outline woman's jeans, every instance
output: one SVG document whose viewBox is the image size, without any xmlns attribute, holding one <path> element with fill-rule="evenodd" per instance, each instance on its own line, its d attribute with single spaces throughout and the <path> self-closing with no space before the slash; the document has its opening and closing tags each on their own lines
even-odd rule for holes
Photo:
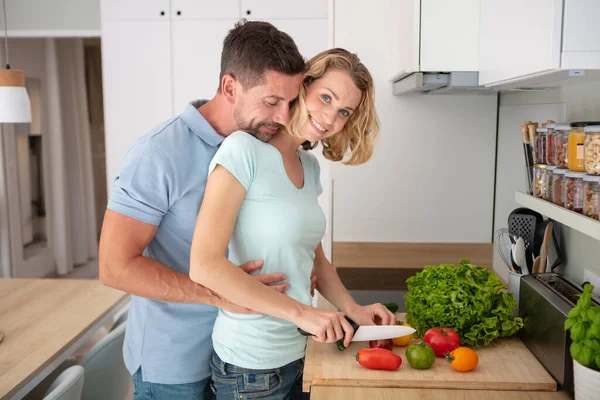
<svg viewBox="0 0 600 400">
<path fill-rule="evenodd" d="M 304 364 L 304 359 L 300 359 L 277 369 L 259 370 L 243 368 L 223 362 L 214 351 L 211 363 L 212 371 L 212 386 L 218 400 L 260 399 L 279 400 L 288 400 L 309 399 L 309 393 L 302 393 L 302 376 Z"/>
</svg>

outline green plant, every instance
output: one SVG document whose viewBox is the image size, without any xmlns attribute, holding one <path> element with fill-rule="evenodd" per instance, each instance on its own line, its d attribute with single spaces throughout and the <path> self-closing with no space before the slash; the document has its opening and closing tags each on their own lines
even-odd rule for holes
<svg viewBox="0 0 600 400">
<path fill-rule="evenodd" d="M 437 267 L 428 266 L 407 280 L 408 292 L 405 297 L 407 312 L 407 321 L 417 330 L 416 335 L 421 338 L 427 330 L 434 327 L 452 328 L 461 338 L 461 343 L 472 347 L 487 346 L 496 338 L 515 335 L 523 325 L 522 317 L 513 318 L 513 310 L 517 305 L 511 293 L 506 293 L 504 283 L 492 272 L 484 268 L 472 265 L 468 259 L 463 259 L 458 266 L 451 264 L 443 264 Z"/>
<path fill-rule="evenodd" d="M 592 292 L 594 288 L 591 284 L 587 284 L 579 298 L 575 307 L 568 313 L 568 317 L 564 325 L 565 331 L 570 331 L 570 335 L 572 342 L 570 349 L 570 353 L 573 359 L 585 366 L 595 370 L 600 371 L 600 307 L 593 305 L 592 298 Z"/>
</svg>

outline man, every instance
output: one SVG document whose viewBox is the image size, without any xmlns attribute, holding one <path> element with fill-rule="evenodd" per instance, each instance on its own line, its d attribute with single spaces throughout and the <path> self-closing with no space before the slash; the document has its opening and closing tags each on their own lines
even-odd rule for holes
<svg viewBox="0 0 600 400">
<path fill-rule="evenodd" d="M 127 153 L 124 165 L 115 180 L 113 191 L 104 220 L 100 243 L 99 267 L 100 279 L 104 284 L 132 294 L 124 351 L 125 364 L 133 377 L 134 399 L 203 399 L 209 380 L 212 349 L 211 334 L 218 307 L 234 312 L 251 312 L 221 298 L 207 289 L 191 281 L 189 277 L 189 259 L 192 236 L 205 188 L 209 163 L 225 137 L 237 130 L 245 130 L 263 141 L 271 137 L 289 120 L 289 105 L 298 95 L 304 61 L 292 39 L 266 22 L 240 22 L 225 38 L 222 55 L 219 91 L 212 100 L 191 102 L 182 114 L 163 123 L 137 141 Z M 256 279 L 282 292 L 288 288 L 283 274 L 257 275 Z M 259 259 L 240 266 L 247 272 L 259 270 L 263 263 Z M 235 94 L 235 104 L 230 100 L 233 96 L 223 96 L 223 90 Z"/>
</svg>

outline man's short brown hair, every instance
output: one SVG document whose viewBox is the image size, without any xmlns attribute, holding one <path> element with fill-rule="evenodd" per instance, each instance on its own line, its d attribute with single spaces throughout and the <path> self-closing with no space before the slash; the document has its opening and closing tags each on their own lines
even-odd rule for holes
<svg viewBox="0 0 600 400">
<path fill-rule="evenodd" d="M 261 21 L 252 21 L 240 20 L 224 39 L 221 61 L 220 83 L 224 75 L 228 74 L 240 81 L 244 88 L 248 89 L 253 87 L 259 83 L 267 71 L 273 71 L 289 75 L 293 75 L 303 72 L 305 61 L 292 38 L 287 34 L 279 30 L 270 23 Z M 221 89 L 221 84 L 219 84 L 219 92 Z"/>
</svg>

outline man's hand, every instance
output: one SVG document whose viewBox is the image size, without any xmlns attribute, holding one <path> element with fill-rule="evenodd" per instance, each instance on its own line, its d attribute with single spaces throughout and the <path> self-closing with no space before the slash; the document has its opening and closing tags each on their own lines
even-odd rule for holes
<svg viewBox="0 0 600 400">
<path fill-rule="evenodd" d="M 284 273 L 276 273 L 274 274 L 256 274 L 252 276 L 265 285 L 281 293 L 285 293 L 289 288 L 289 284 L 284 282 L 287 277 Z M 213 305 L 231 313 L 246 314 L 258 314 L 258 313 L 250 309 L 235 304 L 213 292 Z M 250 261 L 238 267 L 248 273 L 249 273 L 259 270 L 265 263 L 261 260 L 259 261 Z"/>
<path fill-rule="evenodd" d="M 347 311 L 347 315 L 355 322 L 359 325 L 396 325 L 396 319 L 395 315 L 379 302 L 368 306 L 361 306 L 357 304 L 351 309 Z"/>
<path fill-rule="evenodd" d="M 280 273 L 276 273 L 272 274 L 259 274 L 251 275 L 255 278 L 260 282 L 266 285 L 279 292 L 284 293 L 289 289 L 289 283 L 284 282 L 287 278 L 286 274 Z M 260 260 L 255 261 L 250 261 L 248 262 L 238 267 L 247 273 L 251 273 L 260 269 L 264 265 L 264 261 Z"/>
</svg>

